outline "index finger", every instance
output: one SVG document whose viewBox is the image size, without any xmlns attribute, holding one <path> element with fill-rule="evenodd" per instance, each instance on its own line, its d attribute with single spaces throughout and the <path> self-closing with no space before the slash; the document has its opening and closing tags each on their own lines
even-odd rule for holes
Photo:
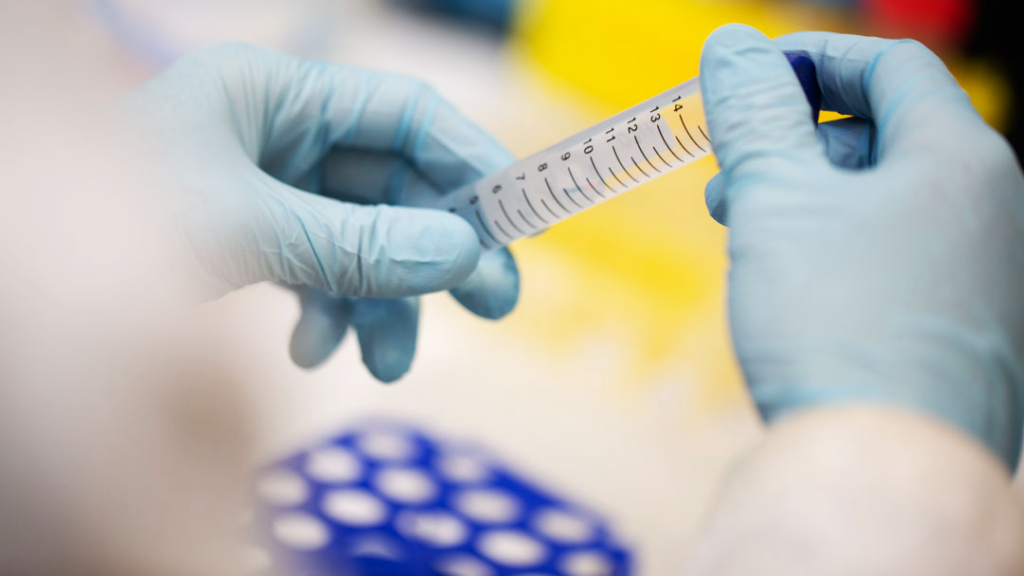
<svg viewBox="0 0 1024 576">
<path fill-rule="evenodd" d="M 274 139 L 292 149 L 299 142 L 301 147 L 321 157 L 332 147 L 397 154 L 415 168 L 425 180 L 442 192 L 459 187 L 505 167 L 515 161 L 510 153 L 475 123 L 462 114 L 428 84 L 409 77 L 333 64 L 280 56 L 292 60 L 282 65 L 283 89 L 272 97 L 271 108 L 277 114 L 267 134 L 268 146 L 274 147 Z"/>
<path fill-rule="evenodd" d="M 803 53 L 814 61 L 823 95 L 821 108 L 872 120 L 877 128 L 879 157 L 902 148 L 941 143 L 949 138 L 937 138 L 938 130 L 945 132 L 961 121 L 977 122 L 979 117 L 967 96 L 940 58 L 920 43 L 912 40 L 894 40 L 820 32 L 806 32 L 782 36 L 775 41 L 783 51 Z"/>
</svg>

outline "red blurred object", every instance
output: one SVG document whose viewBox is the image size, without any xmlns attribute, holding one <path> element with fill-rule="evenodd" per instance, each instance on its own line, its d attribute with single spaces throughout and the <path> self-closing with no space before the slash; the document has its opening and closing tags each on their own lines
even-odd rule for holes
<svg viewBox="0 0 1024 576">
<path fill-rule="evenodd" d="M 866 16 L 874 32 L 881 36 L 890 37 L 907 37 L 917 39 L 934 48 L 950 46 L 961 46 L 968 38 L 974 23 L 976 9 L 973 0 L 862 0 L 862 5 Z"/>
</svg>

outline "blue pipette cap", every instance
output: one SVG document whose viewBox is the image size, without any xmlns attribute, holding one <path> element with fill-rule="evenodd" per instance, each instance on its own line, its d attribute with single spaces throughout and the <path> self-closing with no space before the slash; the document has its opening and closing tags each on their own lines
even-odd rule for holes
<svg viewBox="0 0 1024 576">
<path fill-rule="evenodd" d="M 786 56 L 790 63 L 804 91 L 812 110 L 812 119 L 817 123 L 821 107 L 822 96 L 816 77 L 816 67 L 813 61 L 806 55 L 795 53 L 787 53 Z"/>
</svg>

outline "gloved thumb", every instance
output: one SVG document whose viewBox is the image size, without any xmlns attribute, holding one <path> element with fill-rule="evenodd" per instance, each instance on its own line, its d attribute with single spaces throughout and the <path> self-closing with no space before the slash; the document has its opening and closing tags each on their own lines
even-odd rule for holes
<svg viewBox="0 0 1024 576">
<path fill-rule="evenodd" d="M 800 83 L 783 53 L 764 35 L 750 27 L 736 24 L 721 27 L 708 38 L 703 48 L 700 77 L 701 87 L 712 144 L 720 167 L 732 191 L 747 182 L 790 172 L 794 169 L 806 169 L 808 162 L 825 162 L 825 157 L 811 121 L 811 109 Z"/>
<path fill-rule="evenodd" d="M 439 210 L 382 205 L 370 206 L 353 204 L 309 193 L 286 185 L 261 173 L 260 191 L 254 195 L 263 215 L 252 222 L 252 234 L 246 235 L 254 245 L 244 248 L 252 261 L 254 281 L 267 280 L 293 285 L 316 287 L 334 295 L 389 298 L 411 296 L 452 288 L 467 278 L 476 267 L 480 254 L 479 240 L 470 225 L 457 216 Z"/>
</svg>

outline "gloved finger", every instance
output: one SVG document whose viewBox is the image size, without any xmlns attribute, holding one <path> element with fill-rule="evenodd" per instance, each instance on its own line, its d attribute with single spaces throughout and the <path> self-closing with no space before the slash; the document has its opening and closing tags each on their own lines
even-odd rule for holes
<svg viewBox="0 0 1024 576">
<path fill-rule="evenodd" d="M 433 98 L 437 101 L 432 113 L 424 117 L 416 127 L 416 136 L 402 150 L 419 172 L 439 190 L 450 191 L 511 165 L 515 159 L 506 149 L 474 123 L 465 117 L 452 105 L 434 94 Z"/>
<path fill-rule="evenodd" d="M 834 166 L 849 169 L 860 169 L 873 165 L 875 161 L 873 141 L 874 129 L 872 121 L 853 117 L 819 124 L 817 128 L 819 138 L 824 147 L 826 156 Z M 705 200 L 709 213 L 714 220 L 723 225 L 728 225 L 728 197 L 726 193 L 727 180 L 723 174 L 719 173 L 708 182 L 705 189 Z"/>
<path fill-rule="evenodd" d="M 420 81 L 406 77 L 305 60 L 272 53 L 268 57 L 276 63 L 281 89 L 270 93 L 263 109 L 275 111 L 273 118 L 256 133 L 262 135 L 257 151 L 263 168 L 280 180 L 291 182 L 305 174 L 332 148 L 393 152 L 405 158 L 438 190 L 449 190 L 507 166 L 514 159 L 502 146 L 440 96 L 434 89 Z"/>
<path fill-rule="evenodd" d="M 814 61 L 823 97 L 822 108 L 873 120 L 877 128 L 879 157 L 884 158 L 885 152 L 902 147 L 908 150 L 932 149 L 937 145 L 955 146 L 957 138 L 937 137 L 936 130 L 955 130 L 960 124 L 957 119 L 968 120 L 964 124 L 977 125 L 977 116 L 968 97 L 939 58 L 919 42 L 908 40 L 892 40 L 826 33 L 808 32 L 783 36 L 776 40 L 776 45 L 785 51 L 805 54 Z"/>
<path fill-rule="evenodd" d="M 705 188 L 705 201 L 711 217 L 720 224 L 727 226 L 728 204 L 726 194 L 726 178 L 721 172 L 709 180 Z"/>
<path fill-rule="evenodd" d="M 417 337 L 419 313 L 419 302 L 418 298 L 382 299 L 363 298 L 355 301 L 352 319 L 359 341 L 363 362 L 374 377 L 385 383 L 390 383 L 400 378 L 409 370 L 414 356 Z"/>
<path fill-rule="evenodd" d="M 874 124 L 869 120 L 858 118 L 844 118 L 839 120 L 818 124 L 818 135 L 825 148 L 826 155 L 833 165 L 843 168 L 852 169 L 859 169 L 874 165 Z"/>
<path fill-rule="evenodd" d="M 435 189 L 447 191 L 471 182 L 511 164 L 515 159 L 505 148 L 443 98 L 429 85 L 409 78 L 377 73 L 367 73 L 361 77 L 359 124 L 346 133 L 338 144 L 359 149 L 393 151 L 406 158 Z"/>
<path fill-rule="evenodd" d="M 815 134 L 815 126 L 810 120 L 811 110 L 803 90 L 787 59 L 779 48 L 760 32 L 744 25 L 726 25 L 713 32 L 704 45 L 701 63 L 701 87 L 713 148 L 723 172 L 730 181 L 730 191 L 734 191 L 743 182 L 804 169 L 817 162 L 824 162 L 821 146 Z"/>
<path fill-rule="evenodd" d="M 382 205 L 366 206 L 343 202 L 291 188 L 262 173 L 257 185 L 277 188 L 271 192 L 256 193 L 260 205 L 253 215 L 235 215 L 254 233 L 237 235 L 244 244 L 235 249 L 254 256 L 248 260 L 254 267 L 240 285 L 265 280 L 320 288 L 335 296 L 397 297 L 415 295 L 452 288 L 467 278 L 476 266 L 480 252 L 479 240 L 471 226 L 459 217 L 442 211 Z"/>
<path fill-rule="evenodd" d="M 487 319 L 497 320 L 509 314 L 517 303 L 519 295 L 519 273 L 513 256 L 507 247 L 499 250 L 487 251 L 482 254 L 476 269 L 465 281 L 449 291 L 457 301 L 470 311 L 477 315 Z"/>
<path fill-rule="evenodd" d="M 358 150 L 339 150 L 331 151 L 324 160 L 321 186 L 315 190 L 323 195 L 346 201 L 364 204 L 384 203 L 398 205 L 425 206 L 435 204 L 443 194 L 425 179 L 406 159 L 393 153 Z"/>
<path fill-rule="evenodd" d="M 352 299 L 347 297 L 334 297 L 321 290 L 299 286 L 296 290 L 300 298 L 301 316 L 293 332 L 290 343 L 290 355 L 294 363 L 303 368 L 314 368 L 326 360 L 338 347 L 347 331 L 352 313 Z"/>
</svg>

